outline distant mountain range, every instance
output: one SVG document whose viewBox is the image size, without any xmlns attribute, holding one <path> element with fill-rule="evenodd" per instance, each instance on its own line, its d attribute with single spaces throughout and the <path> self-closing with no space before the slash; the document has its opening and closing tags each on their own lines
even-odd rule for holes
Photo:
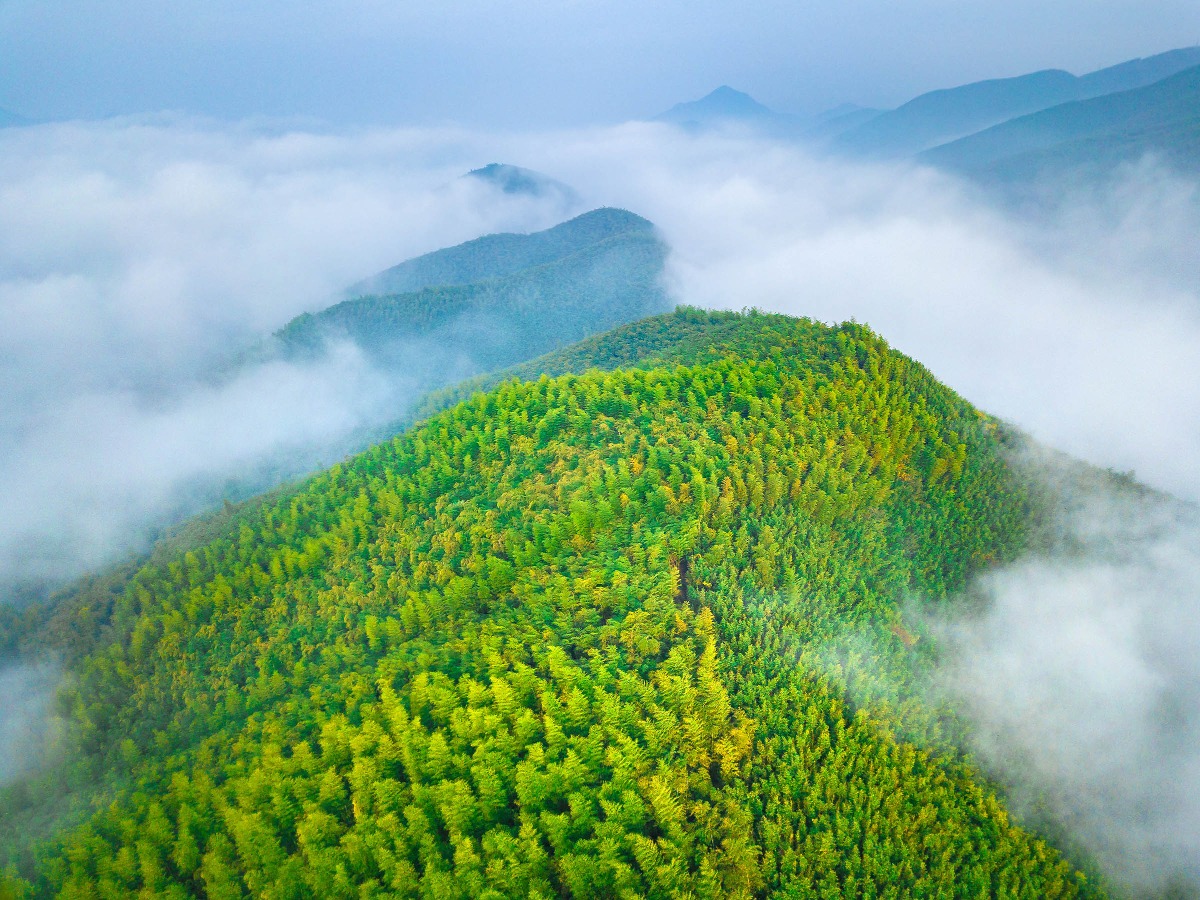
<svg viewBox="0 0 1200 900">
<path fill-rule="evenodd" d="M 1102 169 L 1152 152 L 1181 169 L 1200 171 L 1200 65 L 1145 87 L 1086 100 L 1063 104 L 1006 122 L 929 151 L 918 157 L 924 162 L 983 178 L 1005 181 L 1026 181 L 1072 170 Z"/>
<path fill-rule="evenodd" d="M 805 140 L 834 155 L 859 159 L 916 160 L 1006 188 L 1072 172 L 1088 178 L 1112 169 L 1115 165 L 1151 154 L 1180 169 L 1200 172 L 1200 47 L 1190 47 L 1129 61 L 1080 76 L 1061 70 L 1045 70 L 1011 78 L 987 80 L 923 94 L 890 111 L 844 105 L 810 119 L 774 112 L 746 94 L 725 86 L 697 101 L 679 104 L 654 119 L 695 130 L 734 123 L 770 136 Z"/>
<path fill-rule="evenodd" d="M 1080 77 L 1061 70 L 1047 70 L 1012 78 L 989 80 L 923 94 L 892 111 L 884 112 L 841 134 L 834 142 L 840 152 L 887 158 L 906 157 L 977 132 L 1011 119 L 1064 103 L 1142 87 L 1200 64 L 1200 47 L 1178 50 L 1145 59 L 1134 60 Z"/>
</svg>

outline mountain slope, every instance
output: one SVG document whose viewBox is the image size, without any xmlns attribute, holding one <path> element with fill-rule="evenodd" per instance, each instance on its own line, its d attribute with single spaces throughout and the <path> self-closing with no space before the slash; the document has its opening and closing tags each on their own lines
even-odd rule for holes
<svg viewBox="0 0 1200 900">
<path fill-rule="evenodd" d="M 114 605 L 104 639 L 75 663 L 61 706 L 72 714 L 67 762 L 45 786 L 81 779 L 96 786 L 88 821 L 42 846 L 27 870 L 36 893 L 307 896 L 802 896 L 1081 896 L 1093 888 L 1044 842 L 1013 824 L 994 792 L 960 757 L 906 740 L 886 702 L 851 705 L 845 688 L 855 664 L 837 648 L 870 635 L 880 655 L 853 678 L 910 673 L 931 661 L 897 604 L 909 592 L 942 599 L 989 559 L 1011 557 L 1027 541 L 1031 499 L 1002 458 L 997 426 L 860 326 L 831 327 L 782 317 L 681 312 L 590 340 L 575 361 L 641 357 L 641 367 L 501 384 L 273 500 L 212 541 L 137 573 Z M 30 786 L 5 796 L 8 837 L 37 815 L 39 794 Z"/>
<path fill-rule="evenodd" d="M 851 129 L 861 125 L 879 116 L 885 111 L 875 108 L 859 107 L 852 104 L 842 104 L 842 105 L 819 115 L 812 128 L 808 129 L 808 135 L 819 140 L 827 141 Z"/>
<path fill-rule="evenodd" d="M 131 528 L 119 552 L 141 555 L 159 536 L 192 515 L 262 492 L 327 466 L 397 432 L 411 422 L 412 404 L 425 392 L 492 369 L 514 365 L 588 335 L 672 307 L 661 280 L 667 249 L 647 220 L 622 210 L 600 209 L 535 235 L 492 235 L 397 266 L 393 275 L 398 283 L 434 286 L 414 293 L 356 298 L 318 313 L 297 317 L 281 331 L 233 354 L 206 373 L 207 382 L 220 390 L 238 383 L 253 391 L 280 389 L 281 382 L 271 374 L 291 364 L 315 369 L 305 376 L 340 394 L 353 411 L 343 427 L 287 429 L 310 438 L 259 447 L 251 457 L 196 475 L 172 491 L 178 502 Z M 70 573 L 49 565 L 44 580 L 0 587 L 0 631 L 5 619 L 21 619 L 24 606 L 65 587 Z"/>
<path fill-rule="evenodd" d="M 1005 123 L 922 154 L 921 160 L 937 166 L 970 173 L 985 178 L 1017 180 L 1081 168 L 1103 168 L 1153 152 L 1182 168 L 1200 170 L 1200 65 L 1146 87 L 1055 107 Z"/>
<path fill-rule="evenodd" d="M 967 136 L 1012 119 L 1065 103 L 1143 87 L 1200 63 L 1200 48 L 1193 47 L 1128 62 L 1079 77 L 1060 70 L 1047 70 L 1012 78 L 989 80 L 924 94 L 889 112 L 884 113 L 840 135 L 832 144 L 843 152 L 869 156 L 904 157 Z"/>
<path fill-rule="evenodd" d="M 1082 76 L 1079 81 L 1087 96 L 1097 97 L 1107 94 L 1130 90 L 1150 85 L 1190 68 L 1200 65 L 1200 47 L 1194 46 L 1169 51 L 1151 57 L 1135 59 Z"/>
<path fill-rule="evenodd" d="M 515 364 L 606 329 L 671 308 L 661 282 L 666 249 L 646 220 L 620 210 L 600 210 L 536 235 L 494 235 L 396 267 L 381 279 L 386 285 L 422 285 L 441 278 L 437 285 L 404 293 L 358 296 L 316 314 L 300 316 L 276 334 L 276 350 L 287 358 L 320 353 L 330 340 L 350 339 L 381 368 L 402 372 L 426 390 L 476 373 Z"/>
<path fill-rule="evenodd" d="M 432 287 L 460 285 L 513 274 L 523 269 L 554 262 L 608 238 L 629 233 L 651 234 L 655 230 L 653 224 L 632 212 L 611 208 L 602 208 L 583 214 L 549 229 L 531 234 L 506 233 L 487 235 L 456 246 L 432 252 L 402 263 L 348 288 L 347 296 L 409 293 Z"/>
</svg>

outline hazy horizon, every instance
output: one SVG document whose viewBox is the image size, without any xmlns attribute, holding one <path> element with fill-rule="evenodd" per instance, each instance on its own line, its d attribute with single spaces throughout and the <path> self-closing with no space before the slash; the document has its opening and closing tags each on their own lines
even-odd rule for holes
<svg viewBox="0 0 1200 900">
<path fill-rule="evenodd" d="M 564 127 L 642 119 L 728 83 L 780 112 L 815 113 L 846 103 L 889 108 L 928 90 L 1056 67 L 1078 74 L 1200 42 L 1200 7 L 1182 2 L 1159 3 L 1153 15 L 1132 0 L 1060 3 L 1050 8 L 1030 2 L 962 6 L 928 0 L 903 6 L 874 1 L 850 12 L 833 4 L 800 9 L 761 1 L 751 8 L 673 3 L 659 5 L 525 2 L 501 8 L 463 0 L 434 7 L 392 7 L 369 0 L 347 0 L 299 10 L 273 3 L 247 8 L 226 1 L 150 8 L 120 0 L 64 6 L 5 0 L 0 3 L 0 108 L 34 120 L 89 119 L 172 111 L 224 119 L 302 119 L 334 125 L 459 125 L 467 127 Z"/>
</svg>

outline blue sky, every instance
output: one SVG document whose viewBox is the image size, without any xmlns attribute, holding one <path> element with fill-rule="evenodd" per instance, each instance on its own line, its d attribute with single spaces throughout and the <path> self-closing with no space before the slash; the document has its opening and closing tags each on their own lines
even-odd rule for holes
<svg viewBox="0 0 1200 900">
<path fill-rule="evenodd" d="M 311 117 L 339 125 L 458 124 L 495 127 L 555 126 L 618 121 L 650 114 L 728 82 L 782 111 L 815 112 L 842 102 L 890 106 L 928 89 L 1055 66 L 1081 72 L 1200 41 L 1200 5 L 1191 0 L 1007 0 L 908 0 L 716 3 L 711 0 L 518 0 L 444 0 L 438 3 L 349 0 L 311 4 L 222 0 L 0 0 L 0 106 L 34 118 L 93 117 L 172 110 L 223 117 Z"/>
</svg>

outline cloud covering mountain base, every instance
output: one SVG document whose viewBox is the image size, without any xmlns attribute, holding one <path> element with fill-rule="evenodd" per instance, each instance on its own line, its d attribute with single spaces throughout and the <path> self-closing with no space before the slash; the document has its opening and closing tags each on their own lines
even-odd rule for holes
<svg viewBox="0 0 1200 900">
<path fill-rule="evenodd" d="M 975 587 L 982 602 L 979 614 L 934 621 L 948 662 L 938 673 L 934 691 L 958 708 L 971 724 L 971 745 L 988 770 L 1010 785 L 1010 803 L 1019 814 L 1050 827 L 1086 848 L 1104 873 L 1136 896 L 1159 896 L 1170 888 L 1200 890 L 1200 661 L 1200 508 L 1151 493 L 1070 478 L 1070 465 L 1043 456 L 1032 464 L 1066 499 L 1054 528 L 1059 536 L 1055 550 L 989 574 Z"/>
<path fill-rule="evenodd" d="M 406 257 L 493 231 L 543 228 L 564 215 L 561 198 L 541 200 L 506 193 L 477 179 L 458 179 L 462 167 L 431 162 L 461 139 L 454 135 L 395 133 L 349 137 L 296 133 L 273 134 L 187 122 L 114 122 L 9 130 L 0 135 L 0 390 L 0 585 L 61 580 L 142 545 L 155 528 L 217 501 L 230 478 L 268 487 L 263 472 L 282 478 L 337 460 L 355 431 L 398 418 L 414 397 L 406 374 L 374 370 L 353 345 L 341 344 L 316 361 L 237 367 L 230 362 L 295 315 L 329 305 L 348 282 Z"/>
</svg>

